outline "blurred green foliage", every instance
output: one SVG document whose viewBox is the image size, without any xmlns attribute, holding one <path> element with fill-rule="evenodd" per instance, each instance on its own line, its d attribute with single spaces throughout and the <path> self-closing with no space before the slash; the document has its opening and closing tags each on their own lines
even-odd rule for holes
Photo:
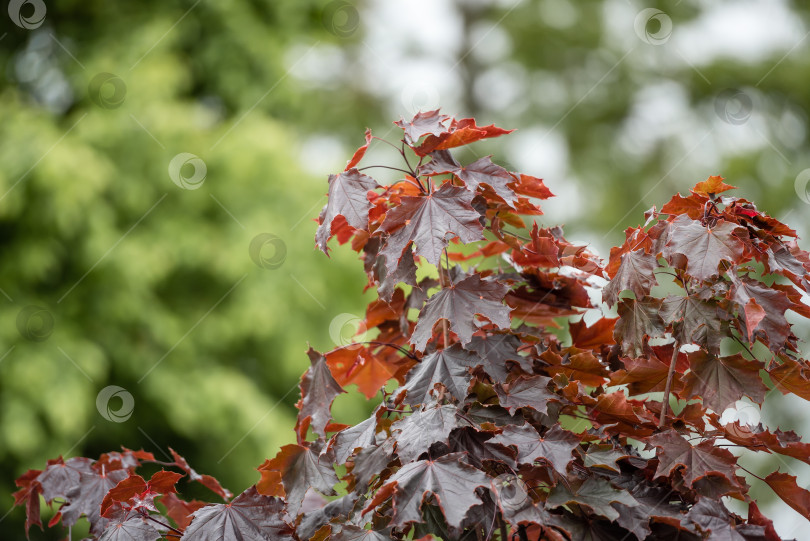
<svg viewBox="0 0 810 541">
<path fill-rule="evenodd" d="M 439 2 L 422 6 L 421 31 L 403 31 L 397 12 L 415 9 L 382 0 L 357 4 L 310 0 L 140 1 L 49 1 L 44 22 L 36 29 L 22 29 L 4 15 L 0 35 L 0 250 L 0 486 L 0 514 L 10 508 L 13 477 L 59 454 L 93 456 L 121 445 L 157 452 L 171 445 L 201 471 L 216 475 L 235 492 L 256 480 L 255 466 L 291 439 L 298 378 L 307 365 L 305 347 L 331 348 L 330 323 L 341 312 L 361 315 L 369 296 L 359 296 L 365 279 L 352 252 L 333 249 L 331 261 L 312 250 L 313 219 L 324 202 L 325 175 L 310 172 L 324 162 L 339 169 L 368 126 L 385 135 L 393 117 L 413 113 L 413 93 L 391 81 L 421 84 L 450 113 L 520 130 L 481 149 L 496 154 L 495 161 L 543 177 L 564 203 L 547 202 L 548 220 L 565 219 L 569 238 L 589 239 L 602 251 L 621 240 L 623 227 L 640 223 L 643 211 L 712 174 L 722 174 L 765 210 L 807 233 L 807 207 L 795 193 L 794 178 L 810 164 L 806 122 L 810 107 L 808 43 L 785 44 L 749 58 L 719 53 L 703 62 L 688 60 L 678 34 L 715 8 L 694 2 L 637 4 L 606 1 L 525 0 L 521 2 Z M 97 393 L 109 385 L 119 385 L 134 397 L 134 412 L 125 422 L 109 422 L 96 407 Z M 383 49 L 389 41 L 403 57 L 441 61 L 444 85 L 403 74 Z M 190 190 L 176 186 L 168 172 L 170 161 L 181 152 L 198 156 L 207 168 L 203 183 Z M 278 236 L 287 252 L 280 267 L 263 269 L 248 252 L 252 240 L 263 233 Z M 636 14 L 648 6 L 665 10 L 673 25 L 672 39 L 655 46 L 642 40 L 643 32 L 660 33 L 659 20 L 634 32 Z M 304 143 L 326 133 L 338 138 L 347 154 L 336 160 L 313 153 L 329 148 Z M 341 395 L 336 408 L 341 421 L 355 422 L 366 408 L 362 399 Z M 0 521 L 2 539 L 22 538 L 22 509 Z M 796 1 L 784 7 L 803 35 L 810 7 Z M 765 419 L 773 425 L 800 429 L 800 409 Z M 534 167 L 550 148 L 564 157 L 557 168 Z M 444 32 L 458 42 L 443 50 L 426 46 Z M 261 255 L 277 264 L 282 258 L 277 245 L 265 245 Z M 20 324 L 18 316 L 30 305 L 46 310 Z M 43 341 L 25 339 L 26 330 L 47 335 Z M 197 171 L 188 163 L 180 172 L 186 177 Z M 54 329 L 36 330 L 52 316 Z M 101 73 L 109 84 L 91 87 Z M 48 538 L 35 529 L 32 539 Z"/>
</svg>

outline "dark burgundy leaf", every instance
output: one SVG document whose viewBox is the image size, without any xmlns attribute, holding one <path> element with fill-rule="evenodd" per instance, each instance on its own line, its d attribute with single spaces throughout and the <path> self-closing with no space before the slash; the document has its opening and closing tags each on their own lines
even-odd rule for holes
<svg viewBox="0 0 810 541">
<path fill-rule="evenodd" d="M 396 527 L 421 520 L 421 507 L 426 495 L 432 494 L 442 510 L 449 526 L 458 527 L 471 507 L 480 503 L 475 489 L 480 486 L 488 486 L 489 478 L 481 471 L 465 463 L 463 453 L 451 453 L 435 460 L 427 460 L 406 464 L 391 477 L 365 509 L 364 514 L 381 503 L 388 495 L 393 493 L 394 516 L 392 522 Z"/>
<path fill-rule="evenodd" d="M 526 424 L 522 426 L 510 425 L 504 428 L 503 432 L 488 441 L 487 445 L 497 444 L 516 447 L 518 453 L 517 458 L 518 462 L 530 464 L 538 460 L 543 459 L 558 472 L 565 476 L 568 464 L 573 460 L 572 451 L 579 445 L 580 439 L 573 433 L 556 426 L 552 427 L 542 438 L 531 425 Z"/>
<path fill-rule="evenodd" d="M 709 440 L 693 445 L 683 437 L 673 430 L 666 431 L 647 438 L 648 443 L 658 448 L 657 458 L 660 461 L 655 476 L 670 476 L 675 469 L 683 467 L 683 478 L 689 487 L 697 480 L 711 474 L 721 475 L 731 482 L 735 482 L 735 470 L 736 458 L 727 449 L 715 446 L 713 441 Z"/>
<path fill-rule="evenodd" d="M 510 364 L 518 365 L 526 371 L 531 372 L 531 361 L 517 351 L 522 345 L 521 339 L 511 333 L 489 334 L 485 336 L 473 336 L 469 343 L 464 346 L 466 350 L 477 352 L 479 359 L 478 363 L 482 366 L 485 372 L 495 381 L 505 382 L 510 372 Z"/>
<path fill-rule="evenodd" d="M 291 527 L 284 521 L 284 502 L 277 498 L 260 495 L 254 487 L 250 487 L 228 504 L 217 504 L 201 508 L 194 513 L 192 522 L 187 528 L 183 537 L 183 541 L 242 541 L 293 540 Z"/>
<path fill-rule="evenodd" d="M 644 343 L 647 338 L 660 337 L 664 336 L 665 325 L 661 315 L 661 300 L 653 298 L 647 298 L 640 301 L 629 299 L 623 299 L 618 306 L 619 320 L 615 323 L 614 335 L 617 342 L 621 343 L 624 353 L 633 357 L 642 356 Z"/>
<path fill-rule="evenodd" d="M 715 539 L 725 541 L 746 541 L 747 538 L 736 531 L 732 525 L 732 519 L 728 511 L 720 501 L 713 500 L 703 497 L 690 510 L 683 522 L 690 522 L 698 526 L 703 533 L 711 534 L 710 539 Z"/>
<path fill-rule="evenodd" d="M 629 507 L 639 506 L 639 502 L 626 490 L 613 487 L 608 480 L 597 477 L 590 477 L 577 489 L 572 492 L 562 483 L 558 484 L 551 492 L 546 502 L 547 507 L 554 508 L 564 505 L 575 503 L 588 508 L 598 515 L 603 516 L 612 521 L 619 517 L 619 513 L 611 504 L 620 503 Z"/>
<path fill-rule="evenodd" d="M 515 193 L 507 184 L 515 182 L 515 178 L 505 169 L 493 163 L 490 156 L 485 156 L 466 166 L 461 166 L 452 156 L 448 150 L 431 153 L 432 161 L 420 168 L 420 173 L 428 175 L 444 174 L 451 173 L 461 179 L 470 190 L 475 192 L 482 183 L 491 187 L 495 193 L 511 206 L 516 201 L 517 197 Z"/>
<path fill-rule="evenodd" d="M 221 485 L 218 480 L 211 476 L 206 474 L 200 474 L 190 467 L 185 458 L 178 454 L 175 450 L 170 447 L 169 449 L 174 461 L 174 464 L 188 474 L 191 481 L 198 482 L 217 494 L 225 500 L 232 498 L 232 493 Z"/>
<path fill-rule="evenodd" d="M 685 387 L 684 391 L 685 397 L 700 397 L 705 405 L 710 407 L 719 414 L 745 395 L 751 398 L 756 403 L 761 404 L 764 399 L 767 389 L 760 377 L 759 372 L 763 367 L 761 362 L 746 359 L 740 354 L 723 357 L 717 357 L 700 350 L 689 354 L 691 370 L 684 378 Z"/>
<path fill-rule="evenodd" d="M 341 527 L 339 532 L 330 537 L 331 541 L 390 541 L 391 537 L 383 532 L 368 529 L 364 529 L 353 525 L 346 525 Z"/>
<path fill-rule="evenodd" d="M 507 384 L 496 384 L 495 389 L 500 401 L 500 405 L 506 408 L 511 413 L 520 408 L 527 407 L 543 414 L 547 413 L 548 401 L 561 401 L 559 396 L 548 390 L 547 386 L 551 378 L 539 375 L 528 377 L 522 376 Z"/>
<path fill-rule="evenodd" d="M 90 459 L 82 457 L 76 457 L 50 465 L 36 478 L 42 488 L 42 495 L 46 502 L 49 502 L 56 498 L 66 498 L 80 484 L 81 474 L 91 474 L 93 471 L 91 467 L 92 462 Z"/>
<path fill-rule="evenodd" d="M 810 491 L 799 486 L 796 481 L 796 477 L 788 474 L 776 471 L 770 474 L 765 478 L 766 483 L 777 493 L 777 495 L 806 519 L 810 520 Z"/>
<path fill-rule="evenodd" d="M 416 244 L 415 254 L 425 257 L 429 263 L 438 266 L 442 253 L 451 238 L 458 237 L 463 244 L 483 239 L 480 215 L 471 205 L 474 195 L 463 188 L 446 183 L 429 195 L 414 197 L 403 197 L 400 205 L 389 210 L 380 228 L 390 234 L 385 247 L 379 252 L 386 257 L 386 265 L 389 272 L 394 272 L 407 246 L 412 242 Z"/>
<path fill-rule="evenodd" d="M 133 511 L 126 511 L 119 508 L 111 517 L 111 519 L 103 533 L 99 538 L 99 541 L 155 541 L 163 537 L 159 531 L 143 517 L 139 514 Z"/>
<path fill-rule="evenodd" d="M 418 351 L 423 351 L 431 337 L 434 325 L 441 319 L 446 319 L 451 330 L 455 332 L 463 345 L 469 343 L 476 328 L 474 315 L 479 314 L 485 317 L 500 328 L 509 328 L 511 322 L 509 317 L 510 309 L 502 303 L 508 287 L 493 280 L 482 280 L 479 274 L 474 274 L 454 284 L 444 288 L 429 299 L 419 315 L 419 319 L 410 340 Z"/>
<path fill-rule="evenodd" d="M 357 486 L 362 487 L 367 487 L 373 477 L 381 473 L 392 460 L 394 451 L 394 440 L 389 438 L 377 445 L 366 447 L 361 450 L 353 460 L 354 464 L 351 471 Z"/>
<path fill-rule="evenodd" d="M 328 201 L 322 212 L 322 222 L 316 231 L 316 240 L 319 247 L 324 253 L 328 253 L 327 242 L 332 234 L 332 223 L 338 215 L 343 216 L 351 227 L 364 230 L 368 229 L 368 217 L 371 206 L 367 194 L 369 190 L 379 187 L 378 183 L 372 178 L 361 173 L 357 169 L 353 168 L 336 175 L 330 175 L 328 180 L 329 184 Z"/>
<path fill-rule="evenodd" d="M 330 502 L 319 509 L 303 515 L 300 523 L 296 529 L 296 533 L 299 539 L 309 540 L 323 525 L 328 523 L 335 518 L 347 518 L 358 501 L 359 497 L 357 493 L 350 493 Z"/>
<path fill-rule="evenodd" d="M 128 477 L 127 470 L 120 469 L 102 473 L 98 473 L 94 471 L 87 473 L 81 473 L 79 486 L 76 491 L 69 495 L 67 504 L 60 509 L 63 525 L 70 526 L 76 524 L 81 515 L 86 516 L 91 526 L 91 532 L 98 534 L 102 532 L 108 521 L 100 516 L 101 503 L 107 493 L 120 482 Z"/>
<path fill-rule="evenodd" d="M 259 469 L 262 473 L 263 481 L 271 481 L 265 484 L 260 484 L 259 489 L 266 495 L 286 495 L 287 507 L 287 512 L 294 516 L 298 514 L 307 491 L 312 488 L 327 496 L 331 496 L 336 494 L 334 487 L 338 482 L 333 466 L 334 456 L 329 452 L 319 455 L 312 448 L 294 444 L 290 444 L 282 447 L 274 459 L 266 461 Z M 283 494 L 279 494 L 278 487 L 272 484 L 279 481 L 283 487 Z"/>
<path fill-rule="evenodd" d="M 330 442 L 330 448 L 335 454 L 336 461 L 339 465 L 345 463 L 348 458 L 356 449 L 370 446 L 375 444 L 378 418 L 377 414 L 370 417 L 354 426 L 341 431 L 334 436 Z"/>
<path fill-rule="evenodd" d="M 452 405 L 444 405 L 414 412 L 405 418 L 394 423 L 392 427 L 397 445 L 397 453 L 404 462 L 415 460 L 435 442 L 447 442 L 449 434 L 457 425 L 457 408 Z"/>
<path fill-rule="evenodd" d="M 661 308 L 661 314 L 666 324 L 674 326 L 676 338 L 680 344 L 689 344 L 693 343 L 701 346 L 711 353 L 718 353 L 721 340 L 728 333 L 728 322 L 721 319 L 715 302 L 704 301 L 695 296 L 688 296 L 668 295 L 663 301 Z"/>
<path fill-rule="evenodd" d="M 299 410 L 298 423 L 300 425 L 310 419 L 310 425 L 314 433 L 325 436 L 325 428 L 331 419 L 331 406 L 335 397 L 345 392 L 332 375 L 324 356 L 310 348 L 307 353 L 310 359 L 311 365 L 307 372 L 302 377 L 299 384 L 301 395 L 298 405 Z"/>
<path fill-rule="evenodd" d="M 449 348 L 440 350 L 423 357 L 420 363 L 413 368 L 407 376 L 405 385 L 400 388 L 400 392 L 407 392 L 404 402 L 411 405 L 430 402 L 430 394 L 436 383 L 442 383 L 453 397 L 462 400 L 466 397 L 470 381 L 469 369 L 481 361 L 478 356 L 461 348 L 457 343 Z"/>
<path fill-rule="evenodd" d="M 605 288 L 603 292 L 605 302 L 612 306 L 618 301 L 619 295 L 622 291 L 629 290 L 633 292 L 636 300 L 640 300 L 650 293 L 651 288 L 658 284 L 654 272 L 658 267 L 658 263 L 655 257 L 642 251 L 627 252 L 621 256 L 621 264 L 616 274 Z"/>
<path fill-rule="evenodd" d="M 756 321 L 748 327 L 749 341 L 753 341 L 752 336 L 755 331 L 761 330 L 767 336 L 770 349 L 777 352 L 782 349 L 790 334 L 790 326 L 785 317 L 785 312 L 793 306 L 785 292 L 772 289 L 759 281 L 744 277 L 739 277 L 732 275 L 732 286 L 730 292 L 731 299 L 738 305 L 738 309 L 747 316 L 752 310 L 760 313 L 752 317 Z"/>
<path fill-rule="evenodd" d="M 393 123 L 403 129 L 407 144 L 414 145 L 422 136 L 430 134 L 437 136 L 441 135 L 449 129 L 444 125 L 450 117 L 448 115 L 440 114 L 440 110 L 422 112 L 418 112 L 411 121 L 407 122 L 402 119 Z"/>
<path fill-rule="evenodd" d="M 679 254 L 687 258 L 687 263 L 685 269 L 689 275 L 701 281 L 706 281 L 718 275 L 718 267 L 721 261 L 732 263 L 740 259 L 744 250 L 744 246 L 741 240 L 733 234 L 740 229 L 736 224 L 725 221 L 718 221 L 716 225 L 710 228 L 703 225 L 700 221 L 692 220 L 688 216 L 680 215 L 672 223 L 668 241 L 663 251 L 664 255 L 669 263 L 675 266 L 675 255 Z"/>
</svg>

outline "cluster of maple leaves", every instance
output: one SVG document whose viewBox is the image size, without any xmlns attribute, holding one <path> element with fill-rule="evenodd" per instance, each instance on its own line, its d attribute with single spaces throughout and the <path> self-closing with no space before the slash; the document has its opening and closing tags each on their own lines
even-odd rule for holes
<svg viewBox="0 0 810 541">
<path fill-rule="evenodd" d="M 337 540 L 438 539 L 481 540 L 779 540 L 771 521 L 760 513 L 743 473 L 770 486 L 786 503 L 810 520 L 810 494 L 786 471 L 760 477 L 744 469 L 729 448 L 780 454 L 810 463 L 810 447 L 794 433 L 720 420 L 724 411 L 744 397 L 760 406 L 771 389 L 810 400 L 810 364 L 800 356 L 787 312 L 810 318 L 810 307 L 801 300 L 810 293 L 810 255 L 798 247 L 795 232 L 743 199 L 720 195 L 733 188 L 714 176 L 645 214 L 646 224 L 627 230 L 625 243 L 611 250 L 608 262 L 565 240 L 560 228 L 527 227 L 524 218 L 543 214 L 536 202 L 553 196 L 540 179 L 504 169 L 485 156 L 462 166 L 450 150 L 510 131 L 430 111 L 396 123 L 404 134 L 399 146 L 389 143 L 401 158 L 401 180 L 383 186 L 358 167 L 374 138 L 370 131 L 342 173 L 329 177 L 329 199 L 321 214 L 315 242 L 326 253 L 332 237 L 358 251 L 377 299 L 368 306 L 363 327 L 374 338 L 322 353 L 309 349 L 310 367 L 301 380 L 296 440 L 260 466 L 261 480 L 234 499 L 214 479 L 197 474 L 173 451 L 174 463 L 161 463 L 144 451 L 110 453 L 95 461 L 83 458 L 51 461 L 44 471 L 31 470 L 17 481 L 16 503 L 27 505 L 28 525 L 39 524 L 39 499 L 62 504 L 51 524 L 72 525 L 84 514 L 96 539 L 154 541 L 161 537 L 191 540 Z M 367 397 L 383 396 L 369 419 L 351 427 L 332 420 L 331 403 L 350 384 Z M 174 487 L 183 475 L 206 485 L 226 502 L 214 504 L 182 500 Z M 730 512 L 721 501 L 726 496 L 749 504 L 747 518 Z M 182 471 L 159 470 L 147 482 L 134 470 L 153 463 Z M 605 316 L 599 297 L 616 315 Z"/>
</svg>

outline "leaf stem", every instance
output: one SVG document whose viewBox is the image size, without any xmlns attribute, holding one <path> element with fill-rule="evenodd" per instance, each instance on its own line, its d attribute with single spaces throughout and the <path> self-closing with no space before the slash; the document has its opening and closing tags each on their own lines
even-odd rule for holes
<svg viewBox="0 0 810 541">
<path fill-rule="evenodd" d="M 166 534 L 166 536 L 174 536 L 181 537 L 183 534 L 183 532 L 161 521 L 155 519 L 147 512 L 138 510 L 139 514 L 143 517 L 156 523 L 171 531 L 174 535 L 170 534 Z"/>
<path fill-rule="evenodd" d="M 360 168 L 358 168 L 358 171 L 362 171 L 367 169 L 376 168 L 382 168 L 402 172 L 407 174 L 411 174 L 411 172 L 407 170 L 390 166 L 380 165 L 369 165 L 371 166 L 367 166 Z"/>
<path fill-rule="evenodd" d="M 677 339 L 674 344 L 673 354 L 668 371 L 662 403 L 662 406 L 659 421 L 659 428 L 663 428 L 669 403 L 669 399 L 674 372 L 680 345 Z"/>
</svg>

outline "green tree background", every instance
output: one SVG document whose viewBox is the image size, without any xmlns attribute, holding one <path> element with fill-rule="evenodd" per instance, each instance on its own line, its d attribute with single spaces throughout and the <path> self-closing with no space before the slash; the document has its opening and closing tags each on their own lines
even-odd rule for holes
<svg viewBox="0 0 810 541">
<path fill-rule="evenodd" d="M 0 28 L 0 235 L 0 485 L 1 538 L 23 539 L 23 510 L 10 511 L 14 477 L 54 456 L 95 455 L 122 445 L 162 453 L 170 444 L 199 470 L 217 476 L 235 492 L 256 481 L 255 467 L 292 439 L 298 378 L 307 366 L 306 343 L 325 350 L 346 339 L 371 296 L 360 296 L 365 278 L 352 252 L 334 249 L 331 261 L 313 249 L 314 218 L 325 201 L 326 174 L 341 169 L 366 128 L 395 141 L 390 120 L 439 105 L 449 113 L 519 130 L 513 135 L 478 147 L 504 165 L 542 177 L 559 198 L 546 203 L 543 223 L 565 223 L 569 238 L 586 240 L 605 256 L 627 226 L 639 224 L 644 211 L 710 175 L 721 174 L 766 211 L 808 234 L 810 144 L 806 131 L 810 97 L 810 7 L 787 1 L 640 3 L 617 0 L 342 1 L 286 0 L 91 1 L 36 2 L 12 2 Z M 771 393 L 764 423 L 807 432 L 806 407 Z M 341 395 L 335 408 L 340 421 L 356 422 L 370 406 L 360 397 Z M 779 515 L 782 535 L 797 536 L 798 515 L 773 501 L 764 508 Z M 771 457 L 769 463 L 810 482 L 809 469 Z M 108 402 L 97 407 L 99 393 L 112 384 L 122 388 Z M 373 144 L 368 163 L 380 162 Z M 53 538 L 35 529 L 32 539 Z"/>
</svg>

